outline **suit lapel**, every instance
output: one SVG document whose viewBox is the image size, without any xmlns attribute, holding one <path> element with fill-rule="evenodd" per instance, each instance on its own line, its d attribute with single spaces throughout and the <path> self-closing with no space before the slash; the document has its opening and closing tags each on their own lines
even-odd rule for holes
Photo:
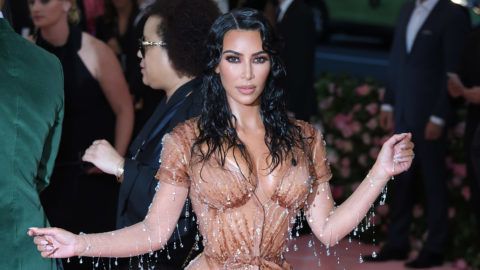
<svg viewBox="0 0 480 270">
<path fill-rule="evenodd" d="M 165 103 L 166 98 L 165 96 L 157 106 L 155 110 L 148 120 L 142 128 L 140 132 L 132 143 L 129 149 L 130 156 L 134 156 L 139 148 L 145 143 L 151 131 L 163 116 L 167 110 L 167 106 Z"/>
<path fill-rule="evenodd" d="M 412 54 L 415 50 L 418 39 L 424 32 L 425 31 L 432 28 L 433 23 L 439 21 L 434 18 L 441 14 L 440 10 L 443 8 L 444 2 L 445 1 L 439 0 L 438 2 L 431 11 L 430 13 L 422 25 L 419 29 L 417 34 L 413 42 L 412 47 L 409 54 Z M 406 30 L 405 33 L 406 35 Z"/>
</svg>

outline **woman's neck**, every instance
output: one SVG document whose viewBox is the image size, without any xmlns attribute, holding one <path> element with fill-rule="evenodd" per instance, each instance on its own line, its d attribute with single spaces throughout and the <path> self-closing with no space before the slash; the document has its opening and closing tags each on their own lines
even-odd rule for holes
<svg viewBox="0 0 480 270">
<path fill-rule="evenodd" d="M 166 96 L 167 102 L 168 102 L 175 92 L 182 86 L 193 79 L 194 79 L 194 77 L 190 77 L 184 76 L 179 78 L 173 83 L 172 83 L 171 87 L 168 87 L 168 89 L 164 89 Z"/>
<path fill-rule="evenodd" d="M 249 105 L 251 106 L 239 105 L 234 106 L 230 106 L 232 113 L 235 117 L 234 123 L 236 128 L 237 132 L 254 130 L 257 131 L 264 128 L 263 122 L 260 113 L 260 105 Z"/>
<path fill-rule="evenodd" d="M 52 45 L 56 47 L 60 47 L 66 44 L 69 34 L 69 26 L 67 20 L 59 20 L 58 22 L 50 26 L 46 27 L 40 29 L 41 33 L 43 39 Z"/>
</svg>

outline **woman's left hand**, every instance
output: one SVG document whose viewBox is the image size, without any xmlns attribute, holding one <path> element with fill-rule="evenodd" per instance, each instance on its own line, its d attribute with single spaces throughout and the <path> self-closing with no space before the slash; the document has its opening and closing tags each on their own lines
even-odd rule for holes
<svg viewBox="0 0 480 270">
<path fill-rule="evenodd" d="M 372 170 L 375 174 L 388 179 L 403 172 L 408 170 L 412 163 L 414 156 L 414 150 L 413 152 L 414 145 L 410 138 L 412 137 L 411 133 L 403 133 L 394 135 L 390 138 L 384 143 L 375 163 Z"/>
</svg>

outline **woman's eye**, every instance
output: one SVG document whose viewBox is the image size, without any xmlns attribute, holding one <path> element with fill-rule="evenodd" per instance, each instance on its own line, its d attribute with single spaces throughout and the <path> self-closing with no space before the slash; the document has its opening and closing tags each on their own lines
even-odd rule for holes
<svg viewBox="0 0 480 270">
<path fill-rule="evenodd" d="M 226 59 L 228 62 L 233 63 L 239 63 L 240 61 L 239 57 L 233 56 L 227 56 Z"/>
<path fill-rule="evenodd" d="M 269 59 L 268 58 L 264 56 L 262 56 L 254 58 L 254 63 L 259 63 L 261 64 L 267 62 Z"/>
</svg>

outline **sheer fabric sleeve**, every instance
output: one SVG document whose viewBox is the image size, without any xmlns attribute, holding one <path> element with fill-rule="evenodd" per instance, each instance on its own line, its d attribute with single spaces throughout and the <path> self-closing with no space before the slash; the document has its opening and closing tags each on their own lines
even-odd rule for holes
<svg viewBox="0 0 480 270">
<path fill-rule="evenodd" d="M 188 188 L 190 185 L 190 179 L 188 173 L 188 163 L 190 152 L 190 145 L 187 139 L 182 136 L 180 129 L 175 129 L 170 133 L 165 135 L 162 140 L 163 148 L 159 162 L 161 163 L 159 169 L 156 174 L 155 178 L 162 182 L 177 186 Z"/>
<path fill-rule="evenodd" d="M 78 256 L 109 257 L 129 257 L 149 253 L 163 248 L 171 236 L 182 210 L 189 191 L 189 175 L 187 169 L 187 161 L 189 153 L 189 147 L 183 142 L 187 141 L 179 133 L 174 131 L 164 136 L 163 144 L 163 148 L 161 156 L 162 163 L 155 177 L 163 182 L 158 188 L 148 212 L 148 213 L 143 221 L 128 227 L 118 230 L 105 233 L 82 235 L 85 248 L 79 252 Z"/>
<path fill-rule="evenodd" d="M 306 132 L 313 140 L 311 143 L 311 163 L 312 168 L 311 173 L 314 178 L 314 185 L 318 185 L 327 182 L 332 178 L 332 174 L 330 168 L 329 163 L 327 159 L 326 144 L 321 133 L 311 125 L 307 125 Z"/>
</svg>

